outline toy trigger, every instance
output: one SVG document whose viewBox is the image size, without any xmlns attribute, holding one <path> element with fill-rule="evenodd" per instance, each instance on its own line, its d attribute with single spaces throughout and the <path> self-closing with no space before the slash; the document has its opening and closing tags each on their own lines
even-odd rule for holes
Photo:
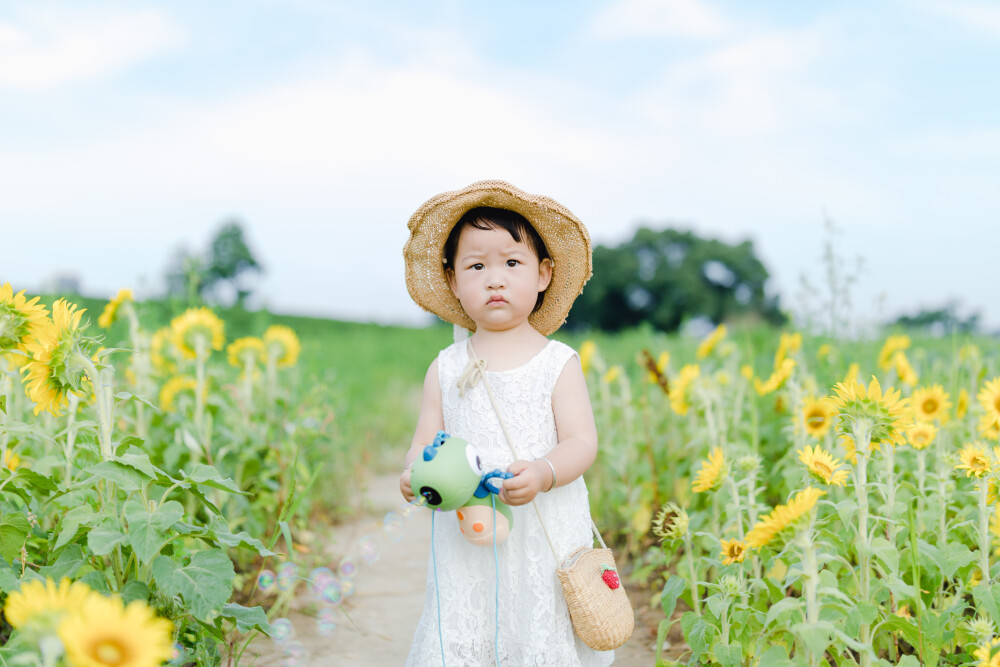
<svg viewBox="0 0 1000 667">
<path fill-rule="evenodd" d="M 423 461 L 430 461 L 436 456 L 438 452 L 438 448 L 433 445 L 426 445 L 423 451 Z"/>
</svg>

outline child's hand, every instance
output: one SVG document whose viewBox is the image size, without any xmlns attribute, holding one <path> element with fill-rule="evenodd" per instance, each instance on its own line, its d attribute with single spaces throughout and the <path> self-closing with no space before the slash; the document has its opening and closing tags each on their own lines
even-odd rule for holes
<svg viewBox="0 0 1000 667">
<path fill-rule="evenodd" d="M 513 478 L 503 480 L 503 486 L 499 498 L 509 505 L 515 506 L 527 504 L 540 492 L 550 484 L 550 472 L 545 462 L 518 460 L 509 465 L 507 471 L 515 474 Z"/>
<path fill-rule="evenodd" d="M 412 502 L 415 498 L 415 494 L 412 492 L 410 480 L 412 472 L 410 468 L 406 468 L 400 476 L 400 489 L 403 496 L 407 502 Z"/>
</svg>

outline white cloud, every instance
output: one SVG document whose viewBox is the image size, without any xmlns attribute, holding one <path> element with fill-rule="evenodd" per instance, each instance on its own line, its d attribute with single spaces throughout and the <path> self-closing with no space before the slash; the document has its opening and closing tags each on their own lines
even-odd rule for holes
<svg viewBox="0 0 1000 667">
<path fill-rule="evenodd" d="M 982 32 L 994 36 L 1000 36 L 1000 7 L 995 3 L 987 3 L 968 0 L 925 0 L 918 5 L 928 11 L 942 16 L 962 25 L 976 32 Z"/>
<path fill-rule="evenodd" d="M 729 32 L 731 28 L 728 20 L 708 4 L 697 0 L 617 0 L 594 17 L 589 29 L 590 34 L 595 38 L 609 40 L 621 40 L 639 37 L 683 37 L 701 39 L 722 36 Z"/>
<path fill-rule="evenodd" d="M 154 9 L 142 9 L 117 12 L 48 7 L 44 9 L 32 7 L 14 20 L 0 21 L 0 86 L 30 89 L 51 88 L 68 82 L 100 78 L 120 71 L 132 64 L 178 44 L 182 39 L 181 28 L 162 12 Z"/>
</svg>

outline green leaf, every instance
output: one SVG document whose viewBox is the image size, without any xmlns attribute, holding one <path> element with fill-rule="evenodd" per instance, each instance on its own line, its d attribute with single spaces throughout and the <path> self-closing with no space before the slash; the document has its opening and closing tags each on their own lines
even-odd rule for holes
<svg viewBox="0 0 1000 667">
<path fill-rule="evenodd" d="M 122 402 L 126 402 L 132 400 L 145 404 L 157 412 L 161 412 L 161 409 L 157 406 L 153 404 L 145 397 L 127 392 L 119 392 L 115 394 L 115 398 Z"/>
<path fill-rule="evenodd" d="M 790 629 L 796 635 L 802 639 L 811 653 L 818 657 L 823 656 L 827 648 L 831 642 L 831 628 L 828 624 L 820 622 L 815 624 L 801 623 L 793 625 Z"/>
<path fill-rule="evenodd" d="M 685 639 L 692 651 L 691 662 L 697 665 L 699 659 L 708 649 L 714 639 L 715 629 L 702 618 L 692 612 L 686 612 L 681 619 L 681 623 Z"/>
<path fill-rule="evenodd" d="M 185 567 L 164 555 L 157 556 L 152 565 L 153 576 L 159 588 L 168 595 L 180 596 L 195 618 L 207 623 L 212 623 L 214 617 L 228 600 L 232 592 L 232 586 L 235 573 L 232 563 L 222 550 L 209 550 L 195 553 Z"/>
<path fill-rule="evenodd" d="M 247 532 L 242 531 L 238 534 L 232 534 L 226 520 L 221 517 L 214 517 L 209 528 L 212 533 L 214 533 L 216 540 L 222 544 L 231 547 L 239 547 L 254 550 L 261 556 L 275 556 L 277 553 L 267 549 L 261 541 L 252 537 Z"/>
<path fill-rule="evenodd" d="M 92 571 L 82 576 L 79 580 L 95 591 L 106 593 L 110 593 L 110 590 L 107 579 L 108 574 L 103 571 Z"/>
<path fill-rule="evenodd" d="M 77 544 L 70 544 L 59 554 L 54 563 L 43 567 L 39 568 L 38 574 L 44 578 L 48 578 L 58 581 L 64 577 L 72 578 L 79 569 L 83 566 L 86 561 L 81 547 Z"/>
<path fill-rule="evenodd" d="M 30 530 L 30 525 L 26 517 L 20 513 L 0 514 L 0 556 L 8 563 L 18 556 Z"/>
<path fill-rule="evenodd" d="M 86 486 L 92 485 L 93 479 L 102 479 L 116 484 L 118 488 L 127 492 L 133 492 L 142 489 L 153 478 L 128 465 L 115 461 L 103 461 L 85 469 L 93 478 L 79 484 Z"/>
<path fill-rule="evenodd" d="M 286 545 L 286 551 L 290 560 L 294 559 L 294 552 L 290 528 L 287 521 L 278 521 L 281 532 L 284 537 Z"/>
<path fill-rule="evenodd" d="M 973 595 L 977 608 L 986 610 L 994 624 L 994 627 L 1000 627 L 1000 584 L 990 585 L 982 583 L 972 589 Z"/>
<path fill-rule="evenodd" d="M 149 590 L 146 584 L 137 580 L 132 580 L 125 584 L 120 593 L 122 600 L 126 605 L 132 601 L 139 600 L 144 602 L 148 600 L 149 596 Z"/>
<path fill-rule="evenodd" d="M 738 643 L 732 643 L 728 645 L 716 645 L 713 649 L 714 656 L 723 667 L 740 667 L 742 660 L 742 646 Z"/>
<path fill-rule="evenodd" d="M 789 658 L 787 647 L 779 646 L 773 646 L 762 654 L 757 664 L 761 666 L 774 667 L 793 667 L 794 663 Z"/>
<path fill-rule="evenodd" d="M 13 567 L 8 562 L 0 561 L 0 592 L 8 593 L 19 588 L 20 582 Z"/>
<path fill-rule="evenodd" d="M 922 667 L 919 661 L 914 655 L 906 655 L 901 658 L 897 664 L 897 667 Z"/>
<path fill-rule="evenodd" d="M 872 540 L 871 549 L 872 554 L 884 563 L 888 572 L 898 572 L 899 568 L 899 556 L 898 551 L 894 545 L 890 544 L 886 538 L 879 536 Z"/>
<path fill-rule="evenodd" d="M 258 606 L 250 608 L 234 603 L 226 603 L 223 607 L 219 617 L 215 621 L 217 627 L 221 630 L 221 623 L 223 619 L 228 620 L 235 625 L 239 632 L 246 633 L 256 629 L 270 636 L 271 632 L 271 626 L 262 607 Z"/>
<path fill-rule="evenodd" d="M 78 530 L 81 525 L 90 524 L 97 516 L 96 512 L 88 505 L 82 505 L 71 509 L 63 516 L 60 525 L 59 536 L 52 549 L 56 551 L 75 537 Z"/>
<path fill-rule="evenodd" d="M 136 436 L 131 435 L 123 438 L 114 448 L 116 456 L 120 456 L 128 451 L 130 448 L 135 447 L 141 450 L 144 440 Z"/>
<path fill-rule="evenodd" d="M 803 598 L 787 597 L 770 606 L 765 617 L 764 628 L 768 627 L 777 620 L 783 620 L 787 626 L 787 621 L 792 612 L 801 609 L 804 605 Z"/>
<path fill-rule="evenodd" d="M 147 511 L 142 500 L 131 498 L 125 503 L 124 512 L 125 519 L 128 525 L 128 538 L 138 559 L 143 563 L 149 563 L 171 536 L 167 533 L 173 524 L 182 519 L 184 514 L 184 507 L 176 501 L 167 501 L 158 507 L 152 512 Z"/>
<path fill-rule="evenodd" d="M 973 562 L 976 558 L 975 554 L 964 545 L 957 542 L 947 542 L 939 547 L 931 545 L 923 540 L 918 540 L 919 548 L 922 553 L 930 556 L 933 562 L 944 577 L 953 578 L 958 569 Z"/>
<path fill-rule="evenodd" d="M 6 404 L 7 398 L 5 393 L 0 393 L 0 412 L 4 412 L 6 415 Z"/>
<path fill-rule="evenodd" d="M 102 556 L 110 554 L 116 546 L 127 543 L 127 537 L 118 527 L 117 522 L 111 521 L 105 521 L 100 525 L 91 530 L 88 535 L 88 546 L 95 555 Z"/>
<path fill-rule="evenodd" d="M 241 491 L 234 481 L 229 478 L 223 478 L 219 472 L 215 467 L 203 464 L 193 464 L 190 471 L 182 471 L 182 477 L 196 483 L 201 486 L 206 486 L 243 495 L 248 495 Z"/>
<path fill-rule="evenodd" d="M 117 461 L 125 465 L 127 465 L 141 472 L 148 477 L 152 479 L 166 474 L 152 464 L 147 454 L 143 453 L 134 453 L 130 452 L 121 455 L 117 457 Z"/>
<path fill-rule="evenodd" d="M 666 620 L 669 621 L 673 614 L 678 597 L 683 593 L 686 588 L 686 581 L 682 577 L 674 575 L 669 577 L 665 583 L 661 595 L 661 606 Z"/>
<path fill-rule="evenodd" d="M 41 474 L 34 470 L 22 467 L 19 467 L 14 474 L 12 482 L 20 486 L 26 486 L 20 482 L 24 481 L 29 486 L 35 489 L 51 492 L 55 492 L 59 490 L 57 484 L 50 478 Z"/>
</svg>

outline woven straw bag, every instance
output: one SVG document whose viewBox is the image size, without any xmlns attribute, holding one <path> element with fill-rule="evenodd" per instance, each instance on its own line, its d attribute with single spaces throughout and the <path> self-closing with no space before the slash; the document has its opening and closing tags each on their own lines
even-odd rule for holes
<svg viewBox="0 0 1000 667">
<path fill-rule="evenodd" d="M 612 650 L 624 644 L 630 637 L 634 628 L 634 613 L 625 591 L 618 578 L 617 569 L 612 552 L 606 545 L 595 524 L 591 518 L 592 531 L 602 548 L 582 547 L 576 550 L 557 567 L 557 575 L 561 583 L 574 631 L 587 646 L 598 651 Z M 482 379 L 508 444 L 515 458 L 519 458 L 501 415 L 486 375 L 485 363 L 479 359 L 469 341 L 470 358 L 468 367 L 461 381 L 471 384 Z M 558 556 L 549 536 L 536 503 L 531 500 L 557 564 Z M 618 584 L 614 587 L 605 581 L 604 574 L 606 570 L 613 570 Z"/>
<path fill-rule="evenodd" d="M 566 559 L 557 570 L 574 629 L 583 642 L 593 649 L 600 651 L 612 650 L 624 644 L 630 637 L 634 628 L 634 613 L 622 584 L 612 588 L 604 581 L 604 573 L 607 568 L 617 570 L 613 555 L 594 525 L 594 532 L 602 548 L 581 547 Z"/>
</svg>

